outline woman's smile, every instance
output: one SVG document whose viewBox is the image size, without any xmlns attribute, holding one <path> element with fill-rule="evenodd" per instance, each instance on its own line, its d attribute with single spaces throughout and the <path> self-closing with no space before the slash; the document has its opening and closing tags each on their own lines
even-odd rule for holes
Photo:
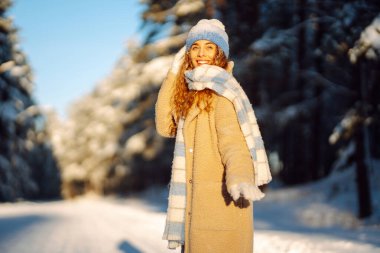
<svg viewBox="0 0 380 253">
<path fill-rule="evenodd" d="M 208 60 L 196 60 L 196 61 L 198 65 L 208 64 L 212 61 Z"/>
</svg>

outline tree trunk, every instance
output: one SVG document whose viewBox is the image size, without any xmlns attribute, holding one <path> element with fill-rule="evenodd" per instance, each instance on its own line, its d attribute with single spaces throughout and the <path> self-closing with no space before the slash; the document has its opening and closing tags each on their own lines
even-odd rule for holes
<svg viewBox="0 0 380 253">
<path fill-rule="evenodd" d="M 321 131 L 323 128 L 321 125 L 321 117 L 323 109 L 323 101 L 321 98 L 322 88 L 321 84 L 316 82 L 314 88 L 313 95 L 317 100 L 317 105 L 313 113 L 312 119 L 311 132 L 311 142 L 310 140 L 311 154 L 312 154 L 310 167 L 312 180 L 314 181 L 325 175 L 322 164 L 321 159 L 321 151 L 320 147 Z M 317 19 L 314 22 L 314 48 L 318 49 L 321 47 L 324 30 L 323 24 L 318 19 L 323 8 L 321 1 L 317 1 L 315 7 L 315 15 Z M 323 60 L 321 54 L 314 54 L 313 55 L 315 71 L 322 75 L 323 75 Z"/>
<path fill-rule="evenodd" d="M 370 216 L 372 213 L 371 200 L 369 183 L 368 176 L 368 170 L 367 166 L 365 162 L 365 155 L 363 125 L 361 124 L 359 125 L 355 133 L 355 137 L 354 138 L 356 146 L 355 154 L 356 172 L 356 178 L 358 194 L 359 212 L 359 218 L 364 218 Z"/>
<path fill-rule="evenodd" d="M 354 155 L 356 166 L 356 178 L 359 209 L 359 218 L 364 218 L 370 216 L 372 212 L 370 190 L 368 175 L 368 170 L 367 166 L 365 162 L 364 127 L 364 122 L 360 121 L 355 130 L 354 138 L 355 146 L 355 155 Z M 358 95 L 359 93 L 359 113 L 362 118 L 364 118 L 365 109 L 363 105 L 365 102 L 363 99 L 362 85 L 361 74 L 361 69 L 360 67 L 361 63 L 359 60 L 353 67 L 353 85 L 355 88 Z"/>
<path fill-rule="evenodd" d="M 304 84 L 303 78 L 301 78 L 302 74 L 306 67 L 305 58 L 306 60 L 306 29 L 304 25 L 301 25 L 298 31 L 298 36 L 297 34 L 298 39 L 297 58 L 298 70 L 297 85 L 297 89 L 302 90 L 304 85 L 303 82 Z M 304 22 L 306 18 L 306 14 L 305 9 L 307 0 L 296 0 L 296 7 L 298 19 L 298 23 L 300 23 Z"/>
</svg>

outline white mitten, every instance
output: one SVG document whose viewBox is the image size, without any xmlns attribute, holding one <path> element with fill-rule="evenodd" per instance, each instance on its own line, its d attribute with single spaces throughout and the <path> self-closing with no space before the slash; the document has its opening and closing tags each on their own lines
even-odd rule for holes
<svg viewBox="0 0 380 253">
<path fill-rule="evenodd" d="M 260 191 L 257 186 L 252 185 L 254 184 L 244 183 L 238 183 L 240 184 L 235 184 L 231 186 L 229 192 L 233 199 L 236 201 L 241 197 L 243 197 L 247 200 L 254 201 L 259 200 L 265 196 L 265 194 Z"/>
<path fill-rule="evenodd" d="M 183 62 L 185 53 L 186 51 L 186 46 L 184 46 L 178 51 L 174 57 L 174 59 L 171 66 L 171 72 L 175 74 L 177 74 Z"/>
</svg>

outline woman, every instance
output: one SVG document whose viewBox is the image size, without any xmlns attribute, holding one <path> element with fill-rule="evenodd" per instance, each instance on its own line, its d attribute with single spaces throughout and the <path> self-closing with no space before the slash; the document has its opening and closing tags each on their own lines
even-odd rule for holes
<svg viewBox="0 0 380 253">
<path fill-rule="evenodd" d="M 252 108 L 244 92 L 231 74 L 233 63 L 227 61 L 229 54 L 228 37 L 221 22 L 215 19 L 199 21 L 189 32 L 185 46 L 176 55 L 171 68 L 159 92 L 156 108 L 156 127 L 159 134 L 165 137 L 176 137 L 172 174 L 170 186 L 168 214 L 163 238 L 169 242 L 169 248 L 174 249 L 181 246 L 183 252 L 190 253 L 210 252 L 215 253 L 244 253 L 253 252 L 253 212 L 252 201 L 261 199 L 264 195 L 257 186 L 269 182 L 271 178 L 264 147 Z"/>
</svg>

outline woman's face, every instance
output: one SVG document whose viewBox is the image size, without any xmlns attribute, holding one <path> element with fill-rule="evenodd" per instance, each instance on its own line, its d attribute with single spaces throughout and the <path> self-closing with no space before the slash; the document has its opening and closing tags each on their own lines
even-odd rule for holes
<svg viewBox="0 0 380 253">
<path fill-rule="evenodd" d="M 192 44 L 189 51 L 190 59 L 194 68 L 199 66 L 203 64 L 207 64 L 209 65 L 213 64 L 215 57 L 217 53 L 217 45 L 210 41 L 206 40 L 198 40 Z"/>
</svg>

